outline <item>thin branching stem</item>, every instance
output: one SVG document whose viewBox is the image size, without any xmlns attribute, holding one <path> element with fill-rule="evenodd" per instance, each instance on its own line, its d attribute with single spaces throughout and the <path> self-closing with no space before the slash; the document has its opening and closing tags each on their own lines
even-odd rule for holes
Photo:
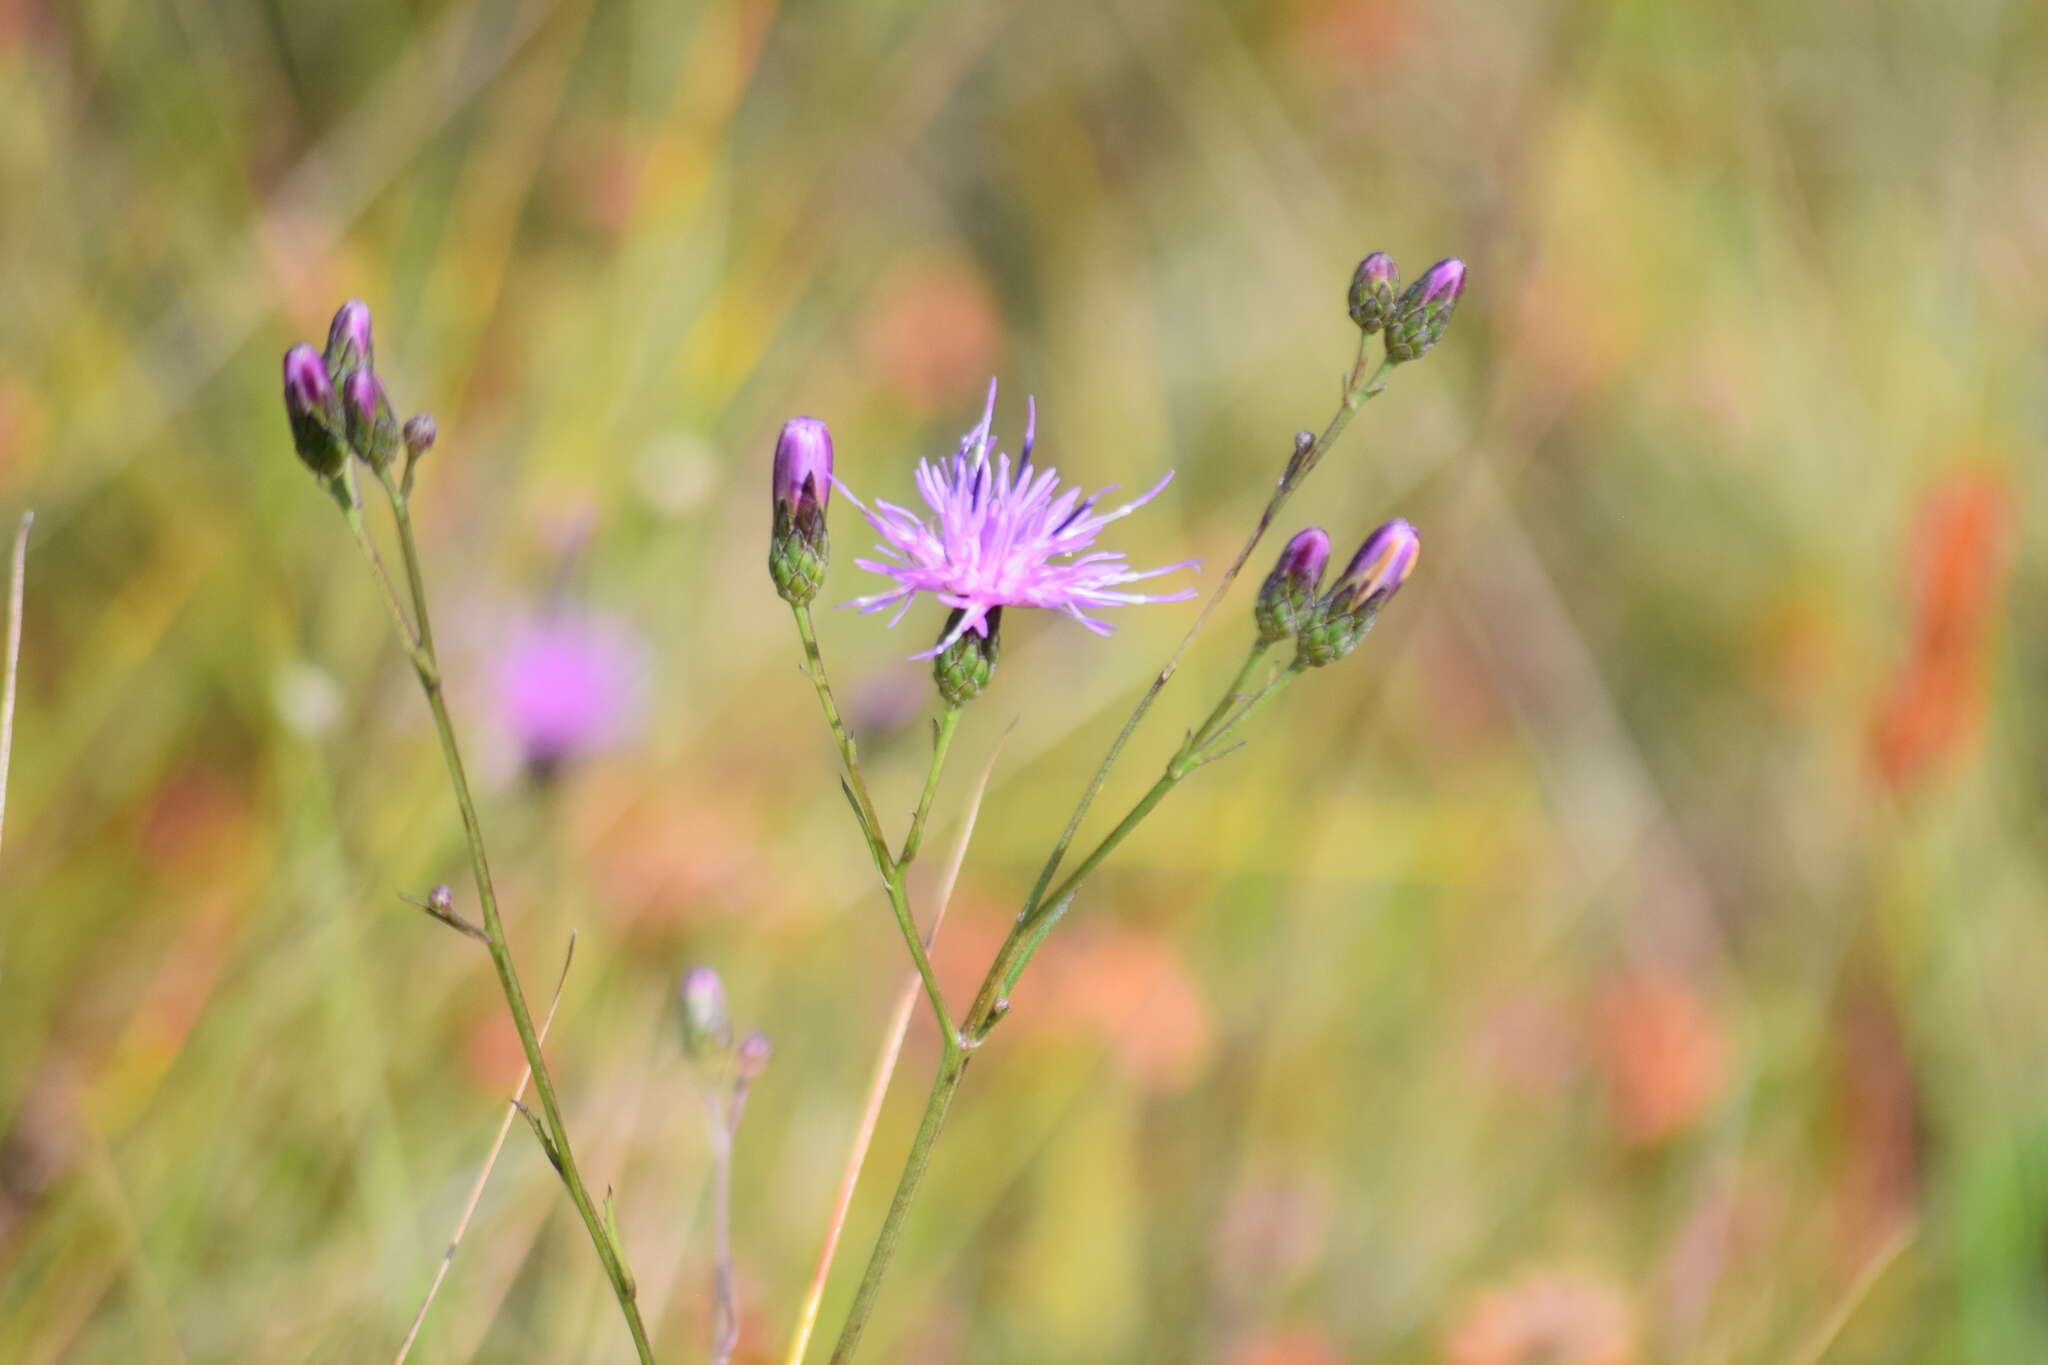
<svg viewBox="0 0 2048 1365">
<path fill-rule="evenodd" d="M 436 654 L 420 553 L 406 498 L 386 474 L 382 481 L 392 503 L 413 611 L 411 632 L 362 523 L 358 506 L 349 523 L 378 574 L 433 717 L 467 843 L 488 949 L 540 1100 L 544 1124 L 542 1131 L 551 1157 L 588 1232 L 629 1329 L 641 1364 L 652 1365 L 654 1355 L 636 1303 L 634 1285 L 621 1248 L 615 1243 L 585 1185 L 575 1159 L 555 1089 L 505 935 L 480 822 L 445 697 L 439 660 Z"/>
<path fill-rule="evenodd" d="M 859 817 L 871 856 L 883 880 L 897 924 L 925 990 L 946 1047 L 958 1047 L 960 1034 L 948 1007 L 907 901 L 907 873 L 948 751 L 958 709 L 949 706 L 940 718 L 921 800 L 901 857 L 891 856 L 879 816 L 859 765 L 856 746 L 842 719 L 829 682 L 808 606 L 792 604 L 792 610 L 805 654 L 808 673 L 839 750 L 847 786 Z"/>
</svg>

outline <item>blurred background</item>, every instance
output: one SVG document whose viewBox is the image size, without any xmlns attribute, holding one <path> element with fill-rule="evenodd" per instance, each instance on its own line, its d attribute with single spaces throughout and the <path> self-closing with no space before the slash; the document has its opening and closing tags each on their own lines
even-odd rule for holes
<svg viewBox="0 0 2048 1365">
<path fill-rule="evenodd" d="M 544 1000 L 572 928 L 581 936 L 550 1046 L 588 1179 L 618 1189 L 621 1220 L 663 1359 L 703 1359 L 709 1335 L 708 1142 L 673 1003 L 680 969 L 715 964 L 739 1021 L 775 1042 L 740 1137 L 735 1218 L 747 1361 L 780 1360 L 904 965 L 763 562 L 771 442 L 788 414 L 827 418 L 851 487 L 904 502 L 915 457 L 950 449 L 999 373 L 1007 443 L 1036 394 L 1040 459 L 1086 485 L 1175 483 L 1105 540 L 1143 566 L 1200 554 L 1209 584 L 1253 521 L 1298 429 L 1324 424 L 1354 344 L 1342 297 L 1362 253 L 1469 260 L 1471 286 L 1444 342 L 1367 409 L 1279 530 L 1319 520 L 1346 546 L 1395 513 L 1421 526 L 1423 565 L 1358 655 L 1308 680 L 1133 837 L 1053 940 L 967 1082 L 867 1343 L 874 1362 L 2010 1362 L 2048 1358 L 2048 798 L 2037 516 L 2048 290 L 2048 8 L 2020 5 L 1163 0 L 944 6 L 647 0 L 0 0 L 0 521 L 34 506 L 21 697 L 0 879 L 0 1360 L 380 1361 L 410 1323 L 520 1070 L 485 955 L 398 900 L 446 880 L 473 913 L 461 836 L 426 712 L 340 519 L 290 453 L 277 358 L 352 295 L 368 300 L 393 401 L 441 422 L 416 501 L 452 686 L 528 991 Z M 1113 639 L 1014 614 L 996 686 L 968 712 L 913 893 L 925 911 L 980 769 L 993 773 L 937 956 L 964 999 L 1113 730 L 1196 608 L 1126 609 Z M 535 1145 L 515 1131 L 413 1359 L 614 1362 L 629 1346 L 581 1228 Z M 930 604 L 900 625 L 827 610 L 820 629 L 882 804 L 900 831 L 925 760 Z M 1192 655 L 1097 808 L 1106 829 L 1231 675 L 1249 632 L 1242 589 Z M 917 1017 L 823 1317 L 837 1325 L 913 1126 L 937 1048 Z M 828 606 L 874 588 L 849 562 L 872 539 L 841 501 Z"/>
</svg>

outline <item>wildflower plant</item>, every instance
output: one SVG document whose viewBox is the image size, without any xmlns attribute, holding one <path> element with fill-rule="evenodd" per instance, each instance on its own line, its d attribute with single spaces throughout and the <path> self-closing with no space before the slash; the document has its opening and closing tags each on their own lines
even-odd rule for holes
<svg viewBox="0 0 2048 1365">
<path fill-rule="evenodd" d="M 410 509 L 415 473 L 438 437 L 434 419 L 420 414 L 399 425 L 374 361 L 371 315 L 365 304 L 351 300 L 335 314 L 324 352 L 302 343 L 287 351 L 283 364 L 284 400 L 295 452 L 338 505 L 366 562 L 432 714 L 469 852 L 482 922 L 472 922 L 455 910 L 452 890 L 439 886 L 421 905 L 431 916 L 484 944 L 493 964 L 540 1103 L 539 1114 L 521 1108 L 551 1165 L 559 1175 L 587 1231 L 643 1365 L 655 1358 L 637 1303 L 637 1290 L 616 1225 L 610 1191 L 601 1212 L 581 1174 L 551 1075 L 504 928 L 481 824 L 445 696 L 445 677 L 434 634 L 419 543 Z M 406 586 L 400 594 L 366 525 L 362 488 L 365 472 L 383 493 L 395 527 Z M 548 715 L 549 742 L 562 738 L 562 717 Z"/>
<path fill-rule="evenodd" d="M 1393 260 L 1373 252 L 1354 273 L 1347 306 L 1360 337 L 1337 410 L 1320 434 L 1300 432 L 1253 531 L 1222 573 L 1176 649 L 1149 683 L 1087 784 L 966 1009 L 956 1014 L 943 995 L 905 889 L 963 708 L 993 685 L 1005 610 L 1036 609 L 1061 613 L 1100 635 L 1110 633 L 1101 609 L 1188 599 L 1194 587 L 1154 594 L 1128 585 L 1193 569 L 1194 560 L 1134 571 L 1118 550 L 1095 547 L 1098 535 L 1160 493 L 1170 472 L 1139 498 L 1102 512 L 1103 495 L 1062 488 L 1055 470 L 1034 465 L 1035 400 L 1015 460 L 993 449 L 994 382 L 981 418 L 950 456 L 918 462 L 914 481 L 927 509 L 921 513 L 875 498 L 862 503 L 838 476 L 828 428 L 814 417 L 792 419 L 777 442 L 772 479 L 771 577 L 792 612 L 808 673 L 839 754 L 841 781 L 938 1027 L 942 1048 L 924 1112 L 831 1358 L 836 1365 L 853 1360 L 970 1057 L 1009 1011 L 1012 993 L 1046 938 L 1075 904 L 1093 873 L 1183 779 L 1236 749 L 1245 726 L 1299 677 L 1351 655 L 1417 564 L 1421 541 L 1408 521 L 1390 520 L 1371 532 L 1326 589 L 1331 537 L 1315 526 L 1293 535 L 1256 595 L 1247 657 L 1222 695 L 1169 758 L 1160 776 L 1121 819 L 1068 867 L 1068 856 L 1097 795 L 1190 647 L 1289 502 L 1367 401 L 1382 392 L 1396 367 L 1424 356 L 1442 337 L 1465 286 L 1464 263 L 1445 259 L 1400 292 Z M 868 613 L 895 608 L 894 626 L 924 593 L 950 612 L 931 647 L 912 657 L 933 659 L 938 700 L 930 761 L 908 829 L 894 853 L 826 673 L 810 606 L 829 568 L 828 485 L 838 485 L 881 539 L 875 556 L 854 561 L 889 584 L 844 605 Z M 815 1303 L 806 1306 L 789 1360 L 801 1361 Z M 1291 639 L 1294 654 L 1277 667 L 1271 651 Z"/>
<path fill-rule="evenodd" d="M 1299 678 L 1351 655 L 1416 565 L 1420 543 L 1413 526 L 1397 518 L 1374 529 L 1326 587 L 1333 541 L 1321 527 L 1303 528 L 1287 542 L 1252 602 L 1248 653 L 1227 687 L 1130 810 L 1080 855 L 1069 860 L 1088 814 L 1124 750 L 1284 508 L 1398 366 L 1423 356 L 1441 339 L 1465 285 L 1462 262 L 1440 261 L 1402 291 L 1391 258 L 1374 252 L 1354 272 L 1347 305 L 1359 337 L 1337 409 L 1320 434 L 1298 433 L 1259 519 L 1092 773 L 970 1001 L 957 1012 L 944 995 L 910 904 L 907 876 L 923 842 L 950 747 L 966 707 L 996 684 L 1006 612 L 1052 611 L 1101 636 L 1112 632 L 1103 612 L 1194 598 L 1196 587 L 1134 588 L 1196 570 L 1195 559 L 1139 570 L 1101 537 L 1164 490 L 1170 471 L 1138 497 L 1115 504 L 1035 462 L 1035 400 L 1014 459 L 996 447 L 994 381 L 980 419 L 949 456 L 919 462 L 914 477 L 924 511 L 857 496 L 839 479 L 831 431 L 815 417 L 792 418 L 780 432 L 771 467 L 770 579 L 791 612 L 808 675 L 839 756 L 840 780 L 940 1034 L 940 1057 L 917 1132 L 830 1359 L 837 1365 L 853 1360 L 970 1058 L 1010 1010 L 1010 997 L 1046 938 L 1078 901 L 1093 874 L 1181 781 L 1235 750 L 1250 722 Z M 297 344 L 283 358 L 283 396 L 295 453 L 342 512 L 429 706 L 468 848 L 480 915 L 467 918 L 446 886 L 415 904 L 487 949 L 529 1068 L 540 1109 L 523 1114 L 578 1212 L 643 1365 L 655 1359 L 608 1189 L 600 1207 L 582 1176 L 524 990 L 506 935 L 479 816 L 448 707 L 411 505 L 416 474 L 438 438 L 434 420 L 422 413 L 400 423 L 376 363 L 369 309 L 352 301 L 335 314 L 324 351 Z M 932 643 L 912 658 L 931 661 L 937 698 L 930 763 L 901 842 L 890 840 L 827 674 L 812 609 L 832 566 L 828 514 L 837 488 L 879 538 L 875 552 L 854 562 L 886 583 L 844 604 L 865 614 L 894 609 L 894 626 L 926 595 L 948 612 Z M 679 993 L 684 1049 L 700 1079 L 713 1144 L 714 1362 L 731 1360 L 738 1341 L 729 1215 L 732 1150 L 748 1094 L 772 1052 L 762 1034 L 735 1035 L 717 973 L 701 966 L 683 976 Z M 601 742 L 621 670 L 602 641 L 553 635 L 528 642 L 550 682 L 535 694 L 501 683 L 501 701 L 531 764 L 543 768 Z M 403 579 L 392 577 L 365 521 L 364 483 L 381 490 L 395 529 Z M 830 1241 L 786 1359 L 800 1365 L 815 1321 L 834 1242 Z"/>
</svg>

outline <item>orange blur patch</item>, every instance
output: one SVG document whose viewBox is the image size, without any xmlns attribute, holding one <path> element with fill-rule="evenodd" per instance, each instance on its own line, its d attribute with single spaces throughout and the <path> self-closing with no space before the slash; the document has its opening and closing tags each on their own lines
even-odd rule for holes
<svg viewBox="0 0 2048 1365">
<path fill-rule="evenodd" d="M 1577 1273 L 1538 1271 L 1476 1297 L 1447 1333 L 1445 1356 L 1450 1365 L 1628 1365 L 1637 1360 L 1630 1302 L 1617 1287 L 1601 1279 Z"/>
<path fill-rule="evenodd" d="M 1955 760 L 1974 740 L 1981 725 L 1985 686 L 1985 666 L 1991 622 L 2000 604 L 2014 522 L 2011 491 L 2005 477 L 1994 469 L 1975 469 L 1952 475 L 1928 494 L 1907 547 L 1912 593 L 1911 635 L 1907 655 L 1873 718 L 1870 745 L 1873 767 L 1893 791 L 1914 785 Z"/>
<path fill-rule="evenodd" d="M 1722 1027 L 1694 988 L 1683 979 L 1665 972 L 1638 969 L 1617 978 L 1601 990 L 1595 1013 L 1595 1047 L 1606 1076 L 1612 1126 L 1619 1140 L 1636 1147 L 1659 1144 L 1692 1126 L 1721 1097 L 1728 1073 L 1727 1041 Z"/>
<path fill-rule="evenodd" d="M 930 412 L 970 394 L 978 395 L 997 367 L 999 345 L 997 309 L 986 279 L 967 265 L 949 260 L 924 260 L 897 266 L 883 279 L 869 305 L 863 345 L 872 365 L 900 395 L 922 412 Z"/>
</svg>

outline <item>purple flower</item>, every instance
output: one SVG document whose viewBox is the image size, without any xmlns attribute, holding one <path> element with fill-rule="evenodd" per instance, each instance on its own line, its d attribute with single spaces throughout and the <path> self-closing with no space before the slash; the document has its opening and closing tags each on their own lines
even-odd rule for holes
<svg viewBox="0 0 2048 1365">
<path fill-rule="evenodd" d="M 381 382 L 373 371 L 366 366 L 349 373 L 340 385 L 346 435 L 353 449 L 374 467 L 380 469 L 389 464 L 398 447 L 399 433 L 390 403 Z"/>
<path fill-rule="evenodd" d="M 1466 266 L 1460 259 L 1450 257 L 1431 266 L 1407 288 L 1395 303 L 1386 324 L 1387 357 L 1398 364 L 1412 360 L 1428 352 L 1441 337 L 1465 288 Z"/>
<path fill-rule="evenodd" d="M 1355 324 L 1368 334 L 1378 332 L 1391 314 L 1395 300 L 1394 290 L 1399 278 L 1393 259 L 1384 252 L 1374 252 L 1367 256 L 1357 268 L 1348 296 L 1349 312 Z"/>
<path fill-rule="evenodd" d="M 371 318 L 369 307 L 359 300 L 350 300 L 339 309 L 332 319 L 324 359 L 331 381 L 338 384 L 351 372 L 359 368 L 371 368 L 374 363 Z"/>
<path fill-rule="evenodd" d="M 826 523 L 834 460 L 832 439 L 825 423 L 815 418 L 797 416 L 784 425 L 775 450 L 771 480 L 772 517 L 769 568 L 779 595 L 796 607 L 806 605 L 816 596 L 829 562 L 829 540 Z"/>
<path fill-rule="evenodd" d="M 639 717 L 643 657 L 637 640 L 621 627 L 605 619 L 558 612 L 515 632 L 511 644 L 498 659 L 494 675 L 500 720 L 532 772 L 550 774 L 564 763 L 601 751 L 625 738 Z"/>
<path fill-rule="evenodd" d="M 1314 611 L 1332 544 L 1326 532 L 1318 527 L 1309 527 L 1296 534 L 1281 551 L 1275 566 L 1262 585 L 1254 605 L 1254 617 L 1262 640 L 1269 644 L 1296 633 Z"/>
<path fill-rule="evenodd" d="M 346 454 L 338 433 L 340 422 L 333 389 L 320 356 L 305 343 L 292 347 L 283 358 L 284 400 L 297 454 L 314 473 L 330 479 L 341 471 Z"/>
<path fill-rule="evenodd" d="M 828 503 L 834 464 L 834 450 L 829 428 L 819 419 L 801 416 L 785 422 L 775 450 L 772 478 L 773 507 L 795 517 L 813 503 L 821 516 Z"/>
<path fill-rule="evenodd" d="M 1330 601 L 1334 610 L 1345 612 L 1378 608 L 1394 595 L 1413 570 L 1419 556 L 1420 542 L 1414 527 L 1404 519 L 1397 518 L 1382 525 L 1367 537 L 1331 591 Z"/>
<path fill-rule="evenodd" d="M 897 605 L 896 624 L 919 592 L 927 592 L 958 615 L 936 645 L 912 658 L 933 658 L 969 630 L 986 639 L 991 613 L 1006 605 L 1061 611 L 1097 634 L 1110 634 L 1111 627 L 1087 614 L 1105 607 L 1182 600 L 1195 595 L 1192 587 L 1167 595 L 1123 591 L 1121 585 L 1194 567 L 1193 560 L 1145 571 L 1131 570 L 1121 552 L 1088 550 L 1100 530 L 1155 497 L 1172 477 L 1170 472 L 1145 495 L 1105 514 L 1093 510 L 1107 488 L 1083 500 L 1077 487 L 1057 494 L 1057 471 L 1031 466 L 1036 404 L 1031 404 L 1021 451 L 1014 468 L 1007 453 L 989 457 L 996 384 L 992 379 L 982 421 L 964 437 L 957 452 L 936 462 L 920 460 L 915 480 L 934 517 L 930 523 L 912 511 L 876 498 L 872 510 L 847 489 L 847 495 L 881 536 L 880 559 L 857 559 L 858 566 L 896 581 L 892 588 L 845 604 L 868 613 Z"/>
</svg>

